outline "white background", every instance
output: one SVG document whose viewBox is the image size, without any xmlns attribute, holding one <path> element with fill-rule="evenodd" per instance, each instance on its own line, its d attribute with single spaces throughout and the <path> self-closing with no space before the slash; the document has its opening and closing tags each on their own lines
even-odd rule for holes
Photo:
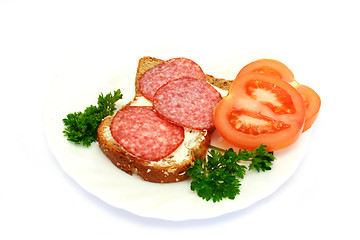
<svg viewBox="0 0 360 240">
<path fill-rule="evenodd" d="M 360 133 L 358 122 L 360 43 L 358 5 L 356 1 L 195 1 L 78 1 L 41 1 L 1 0 L 0 8 L 1 148 L 0 187 L 0 239 L 75 239 L 118 239 L 122 237 L 206 238 L 227 236 L 245 239 L 261 239 L 267 237 L 282 239 L 292 239 L 336 237 L 344 239 L 359 239 L 358 227 L 360 210 L 359 184 L 360 158 L 357 137 Z M 105 56 L 109 54 L 129 56 L 132 61 L 144 55 L 176 57 L 171 54 L 189 53 L 190 48 L 192 53 L 183 57 L 211 59 L 212 63 L 228 66 L 227 78 L 235 75 L 250 58 L 273 57 L 286 63 L 293 71 L 297 80 L 315 89 L 322 98 L 322 108 L 318 119 L 313 128 L 310 147 L 295 174 L 273 194 L 246 209 L 210 219 L 181 221 L 171 221 L 145 218 L 110 206 L 84 190 L 64 172 L 48 148 L 42 125 L 43 106 L 50 83 L 69 60 Z"/>
</svg>

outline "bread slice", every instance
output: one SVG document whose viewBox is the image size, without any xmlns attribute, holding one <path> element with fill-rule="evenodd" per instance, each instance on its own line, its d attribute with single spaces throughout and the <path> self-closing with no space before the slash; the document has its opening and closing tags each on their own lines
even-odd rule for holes
<svg viewBox="0 0 360 240">
<path fill-rule="evenodd" d="M 186 171 L 196 158 L 205 159 L 210 141 L 211 132 L 204 130 L 194 130 L 185 128 L 185 138 L 182 144 L 170 155 L 158 161 L 144 161 L 130 154 L 120 145 L 113 139 L 110 129 L 110 125 L 114 116 L 107 116 L 102 122 L 98 129 L 98 134 L 97 138 L 99 147 L 115 166 L 127 173 L 131 175 L 136 173 L 142 180 L 159 183 L 168 183 L 182 181 L 188 178 Z M 151 57 L 144 57 L 139 60 L 135 81 L 135 95 L 134 100 L 125 105 L 142 106 L 152 105 L 150 101 L 146 100 L 141 94 L 138 82 L 141 76 L 148 70 L 163 62 L 163 60 Z M 228 90 L 231 84 L 229 80 L 215 78 L 210 75 L 206 75 L 208 82 L 219 89 Z"/>
</svg>

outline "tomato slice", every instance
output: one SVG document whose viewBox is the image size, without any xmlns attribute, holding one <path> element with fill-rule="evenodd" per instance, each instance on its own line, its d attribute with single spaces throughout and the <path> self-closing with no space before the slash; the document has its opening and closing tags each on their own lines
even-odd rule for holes
<svg viewBox="0 0 360 240">
<path fill-rule="evenodd" d="M 296 90 L 302 95 L 304 102 L 306 111 L 305 112 L 305 122 L 304 126 L 303 131 L 304 132 L 310 128 L 313 124 L 317 118 L 318 116 L 321 104 L 321 100 L 318 94 L 311 88 L 307 86 L 300 84 L 299 84 L 295 86 Z"/>
<path fill-rule="evenodd" d="M 321 103 L 319 95 L 312 89 L 304 85 L 298 83 L 295 79 L 293 72 L 283 63 L 277 60 L 271 59 L 259 59 L 248 64 L 239 71 L 237 77 L 239 77 L 250 72 L 254 72 L 271 75 L 272 76 L 285 81 L 289 83 L 296 88 L 303 97 L 306 109 L 305 122 L 303 133 L 307 130 L 312 126 L 316 119 L 318 115 Z"/>
<path fill-rule="evenodd" d="M 273 151 L 285 148 L 294 143 L 302 133 L 305 117 L 305 105 L 302 97 L 296 89 L 288 83 L 276 77 L 266 74 L 250 72 L 250 73 L 238 75 L 233 82 L 228 95 L 222 99 L 214 109 L 214 124 L 219 134 L 228 142 L 238 148 L 252 150 L 256 148 L 261 144 L 267 145 L 267 151 Z"/>
<path fill-rule="evenodd" d="M 296 84 L 295 78 L 293 73 L 286 65 L 281 62 L 277 60 L 271 59 L 259 59 L 248 64 L 241 69 L 237 76 L 237 77 L 250 72 L 263 73 L 267 74 L 290 83 L 293 85 Z"/>
</svg>

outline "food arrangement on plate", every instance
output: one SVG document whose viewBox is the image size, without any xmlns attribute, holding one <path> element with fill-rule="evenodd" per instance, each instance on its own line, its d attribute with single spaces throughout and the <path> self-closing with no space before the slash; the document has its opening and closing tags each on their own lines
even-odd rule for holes
<svg viewBox="0 0 360 240">
<path fill-rule="evenodd" d="M 239 193 L 240 180 L 244 178 L 247 171 L 255 170 L 259 172 L 271 170 L 271 166 L 275 158 L 272 152 L 289 147 L 313 124 L 319 111 L 321 102 L 319 96 L 310 88 L 296 82 L 293 74 L 285 65 L 278 61 L 270 59 L 261 59 L 248 64 L 242 68 L 234 80 L 219 79 L 204 73 L 199 65 L 187 58 L 176 58 L 165 60 L 145 56 L 139 60 L 135 81 L 135 98 L 119 109 L 115 109 L 115 104 L 122 96 L 120 89 L 106 95 L 99 95 L 98 106 L 90 106 L 83 111 L 69 114 L 63 120 L 65 127 L 64 132 L 69 141 L 87 146 L 96 141 L 104 154 L 116 167 L 129 174 L 136 174 L 146 181 L 157 183 L 166 183 L 177 182 L 191 178 L 191 189 L 204 199 L 216 202 L 226 198 L 234 199 Z M 227 143 L 240 150 L 236 153 L 232 148 L 224 149 L 211 145 L 211 138 L 215 130 Z"/>
</svg>

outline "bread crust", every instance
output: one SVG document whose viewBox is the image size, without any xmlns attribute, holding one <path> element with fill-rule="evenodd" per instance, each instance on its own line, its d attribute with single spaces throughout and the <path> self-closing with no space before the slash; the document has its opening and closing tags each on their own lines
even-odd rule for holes
<svg viewBox="0 0 360 240">
<path fill-rule="evenodd" d="M 129 153 L 112 138 L 110 127 L 113 117 L 114 116 L 108 116 L 103 120 L 98 129 L 97 140 L 101 150 L 114 165 L 123 171 L 131 175 L 135 173 L 142 179 L 146 181 L 158 183 L 166 183 L 177 182 L 185 180 L 189 177 L 186 172 L 188 167 L 192 165 L 194 160 L 200 158 L 205 159 L 210 142 L 211 131 L 203 131 L 199 133 L 195 141 L 196 143 L 190 147 L 184 159 L 180 163 L 173 160 L 174 156 L 171 155 L 157 162 L 151 161 L 145 161 L 136 157 Z M 135 99 L 142 96 L 138 84 L 140 77 L 148 70 L 163 62 L 163 60 L 151 57 L 144 57 L 139 60 L 135 81 Z M 210 75 L 207 75 L 207 80 L 212 84 L 227 91 L 232 81 L 221 79 L 217 79 Z M 186 129 L 190 134 L 194 130 Z M 126 106 L 131 105 L 130 101 Z"/>
</svg>

